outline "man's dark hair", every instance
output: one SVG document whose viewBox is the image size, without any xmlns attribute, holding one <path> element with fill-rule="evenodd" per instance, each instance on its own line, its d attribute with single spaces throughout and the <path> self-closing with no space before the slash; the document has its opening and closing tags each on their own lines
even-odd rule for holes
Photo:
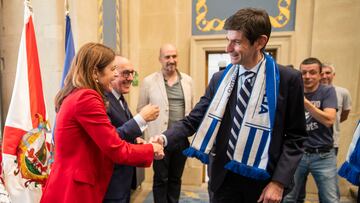
<svg viewBox="0 0 360 203">
<path fill-rule="evenodd" d="M 307 58 L 301 62 L 301 65 L 317 64 L 319 65 L 319 71 L 320 71 L 319 73 L 323 72 L 322 71 L 322 66 L 323 66 L 320 60 L 314 57 L 310 57 L 308 58 Z"/>
<path fill-rule="evenodd" d="M 234 30 L 241 31 L 250 42 L 252 46 L 256 40 L 262 35 L 266 35 L 269 41 L 271 30 L 271 25 L 269 16 L 265 10 L 252 8 L 245 8 L 241 9 L 231 16 L 225 20 L 224 30 Z"/>
</svg>

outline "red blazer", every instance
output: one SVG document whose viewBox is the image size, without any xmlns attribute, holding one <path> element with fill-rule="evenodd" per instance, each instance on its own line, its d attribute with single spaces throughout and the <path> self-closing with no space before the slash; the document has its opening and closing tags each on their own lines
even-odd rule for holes
<svg viewBox="0 0 360 203">
<path fill-rule="evenodd" d="M 112 174 L 114 163 L 140 167 L 149 167 L 153 159 L 153 148 L 151 144 L 137 145 L 130 144 L 120 139 L 114 127 L 112 126 L 106 113 L 104 104 L 101 97 L 96 91 L 88 89 L 76 89 L 64 99 L 56 120 L 55 139 L 55 159 L 48 180 L 44 189 L 41 203 L 58 203 L 62 202 L 71 203 L 76 202 L 97 203 L 101 203 L 104 196 Z"/>
</svg>

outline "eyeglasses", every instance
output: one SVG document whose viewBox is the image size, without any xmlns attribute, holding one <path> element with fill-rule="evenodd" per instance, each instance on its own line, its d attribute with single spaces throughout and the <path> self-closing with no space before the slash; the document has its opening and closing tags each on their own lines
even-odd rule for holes
<svg viewBox="0 0 360 203">
<path fill-rule="evenodd" d="M 137 76 L 137 72 L 133 70 L 125 70 L 119 73 L 122 77 L 126 78 L 130 77 L 130 74 L 133 78 L 136 74 Z"/>
</svg>

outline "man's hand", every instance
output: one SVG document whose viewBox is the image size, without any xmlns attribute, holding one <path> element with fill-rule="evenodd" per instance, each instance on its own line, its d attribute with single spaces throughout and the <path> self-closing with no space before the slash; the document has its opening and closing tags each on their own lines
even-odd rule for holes
<svg viewBox="0 0 360 203">
<path fill-rule="evenodd" d="M 146 122 L 152 121 L 156 119 L 159 115 L 159 111 L 160 111 L 159 107 L 156 105 L 149 104 L 145 106 L 144 106 L 140 111 L 139 113 Z"/>
<path fill-rule="evenodd" d="M 157 143 L 163 146 L 164 146 L 164 142 L 165 142 L 163 137 L 160 135 L 156 135 L 151 137 L 150 136 L 149 142 L 152 143 Z"/>
<path fill-rule="evenodd" d="M 323 110 L 317 107 L 304 97 L 304 106 L 305 108 L 310 114 L 313 118 L 324 125 L 329 128 L 333 125 L 336 119 L 336 109 L 334 108 L 328 107 L 330 108 L 326 107 Z"/>
<path fill-rule="evenodd" d="M 157 143 L 149 143 L 153 145 L 154 154 L 154 158 L 155 160 L 159 160 L 163 159 L 163 158 L 165 155 L 163 149 L 164 149 L 163 146 Z"/>
<path fill-rule="evenodd" d="M 304 105 L 306 109 L 309 105 L 311 105 L 311 103 L 305 96 L 304 98 Z"/>
<path fill-rule="evenodd" d="M 258 202 L 269 203 L 280 203 L 282 199 L 283 193 L 284 188 L 282 184 L 275 181 L 271 181 L 264 189 L 261 194 L 260 199 L 259 197 Z"/>
<path fill-rule="evenodd" d="M 146 144 L 147 143 L 146 140 L 145 140 L 142 138 L 141 137 L 137 137 L 135 140 L 135 143 L 138 144 Z"/>
</svg>

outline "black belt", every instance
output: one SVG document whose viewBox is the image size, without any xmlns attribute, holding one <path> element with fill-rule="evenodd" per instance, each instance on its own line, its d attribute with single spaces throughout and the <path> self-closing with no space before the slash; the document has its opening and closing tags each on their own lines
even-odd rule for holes
<svg viewBox="0 0 360 203">
<path fill-rule="evenodd" d="M 334 148 L 305 148 L 305 152 L 310 153 L 325 153 L 329 152 Z"/>
</svg>

